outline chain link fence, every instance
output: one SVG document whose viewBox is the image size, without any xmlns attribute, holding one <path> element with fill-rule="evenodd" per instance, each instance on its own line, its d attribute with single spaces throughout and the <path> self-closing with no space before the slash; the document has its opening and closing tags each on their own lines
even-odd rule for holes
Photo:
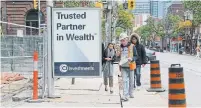
<svg viewBox="0 0 201 108">
<path fill-rule="evenodd" d="M 1 36 L 1 83 L 2 81 L 1 88 L 1 100 L 2 106 L 7 105 L 13 105 L 15 104 L 9 102 L 18 101 L 18 98 L 14 98 L 15 96 L 21 92 L 24 92 L 25 95 L 24 98 L 32 98 L 33 67 L 33 53 L 35 50 L 38 51 L 39 56 L 38 65 L 39 88 L 39 96 L 43 95 L 42 89 L 44 85 L 43 79 L 44 75 L 44 41 L 44 36 L 26 36 L 20 37 L 14 36 L 5 35 Z"/>
</svg>

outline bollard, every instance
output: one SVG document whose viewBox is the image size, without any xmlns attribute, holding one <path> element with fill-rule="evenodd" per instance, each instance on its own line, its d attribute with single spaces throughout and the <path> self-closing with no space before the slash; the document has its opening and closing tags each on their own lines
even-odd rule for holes
<svg viewBox="0 0 201 108">
<path fill-rule="evenodd" d="M 146 91 L 151 92 L 163 92 L 166 90 L 162 88 L 161 79 L 160 71 L 160 67 L 159 60 L 152 60 L 154 61 L 150 61 L 150 72 L 151 70 L 150 77 L 150 83 L 151 85 L 150 88 Z"/>
<path fill-rule="evenodd" d="M 170 68 L 169 69 L 169 108 L 175 107 L 184 108 L 186 107 L 186 102 L 185 87 L 184 79 L 183 68 L 180 64 L 172 64 Z"/>
<path fill-rule="evenodd" d="M 37 102 L 35 103 L 40 102 L 42 102 L 42 100 L 38 100 L 38 52 L 36 51 L 34 51 L 33 58 L 34 63 L 33 78 L 33 96 L 32 100 L 30 100 L 26 101 L 31 103 L 34 102 L 34 103 Z"/>
<path fill-rule="evenodd" d="M 33 58 L 34 62 L 34 66 L 33 77 L 33 100 L 37 100 L 38 98 L 38 55 L 37 51 L 34 51 L 34 60 Z"/>
</svg>

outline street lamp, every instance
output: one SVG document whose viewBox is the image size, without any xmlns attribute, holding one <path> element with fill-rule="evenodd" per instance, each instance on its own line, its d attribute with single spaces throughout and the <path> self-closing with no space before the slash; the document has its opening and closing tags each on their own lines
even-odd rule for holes
<svg viewBox="0 0 201 108">
<path fill-rule="evenodd" d="M 187 27 L 192 26 L 193 23 L 193 12 L 188 10 L 184 12 L 184 11 L 181 10 L 176 10 L 176 11 L 178 13 L 179 11 L 182 11 L 184 13 L 184 24 L 185 24 L 185 28 L 187 26 Z M 185 33 L 186 42 L 185 42 L 185 51 L 186 51 L 186 46 L 187 46 L 187 36 L 186 36 L 186 32 Z M 193 28 L 191 28 L 191 34 L 192 36 L 191 37 L 193 37 L 193 31 L 192 30 L 193 30 Z M 192 40 L 191 40 L 191 48 L 190 48 L 190 52 L 192 52 Z M 185 30 L 185 31 L 187 31 Z"/>
</svg>

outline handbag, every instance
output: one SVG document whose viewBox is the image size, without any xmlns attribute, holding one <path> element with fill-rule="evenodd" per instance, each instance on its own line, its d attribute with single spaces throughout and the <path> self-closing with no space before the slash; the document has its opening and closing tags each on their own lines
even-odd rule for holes
<svg viewBox="0 0 201 108">
<path fill-rule="evenodd" d="M 129 67 L 131 71 L 135 70 L 136 68 L 136 62 L 135 61 L 131 61 L 130 63 L 129 61 Z M 130 50 L 131 44 L 128 48 L 128 57 L 132 58 L 131 54 L 132 56 L 133 54 L 133 52 L 130 52 Z M 134 50 L 133 49 L 133 51 L 134 51 Z"/>
</svg>

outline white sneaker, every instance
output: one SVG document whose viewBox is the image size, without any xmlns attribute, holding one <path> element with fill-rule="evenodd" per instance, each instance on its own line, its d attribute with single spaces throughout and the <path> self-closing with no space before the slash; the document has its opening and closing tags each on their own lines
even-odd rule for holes
<svg viewBox="0 0 201 108">
<path fill-rule="evenodd" d="M 137 88 L 137 91 L 140 91 L 141 87 L 139 86 L 137 86 L 136 90 Z"/>
</svg>

